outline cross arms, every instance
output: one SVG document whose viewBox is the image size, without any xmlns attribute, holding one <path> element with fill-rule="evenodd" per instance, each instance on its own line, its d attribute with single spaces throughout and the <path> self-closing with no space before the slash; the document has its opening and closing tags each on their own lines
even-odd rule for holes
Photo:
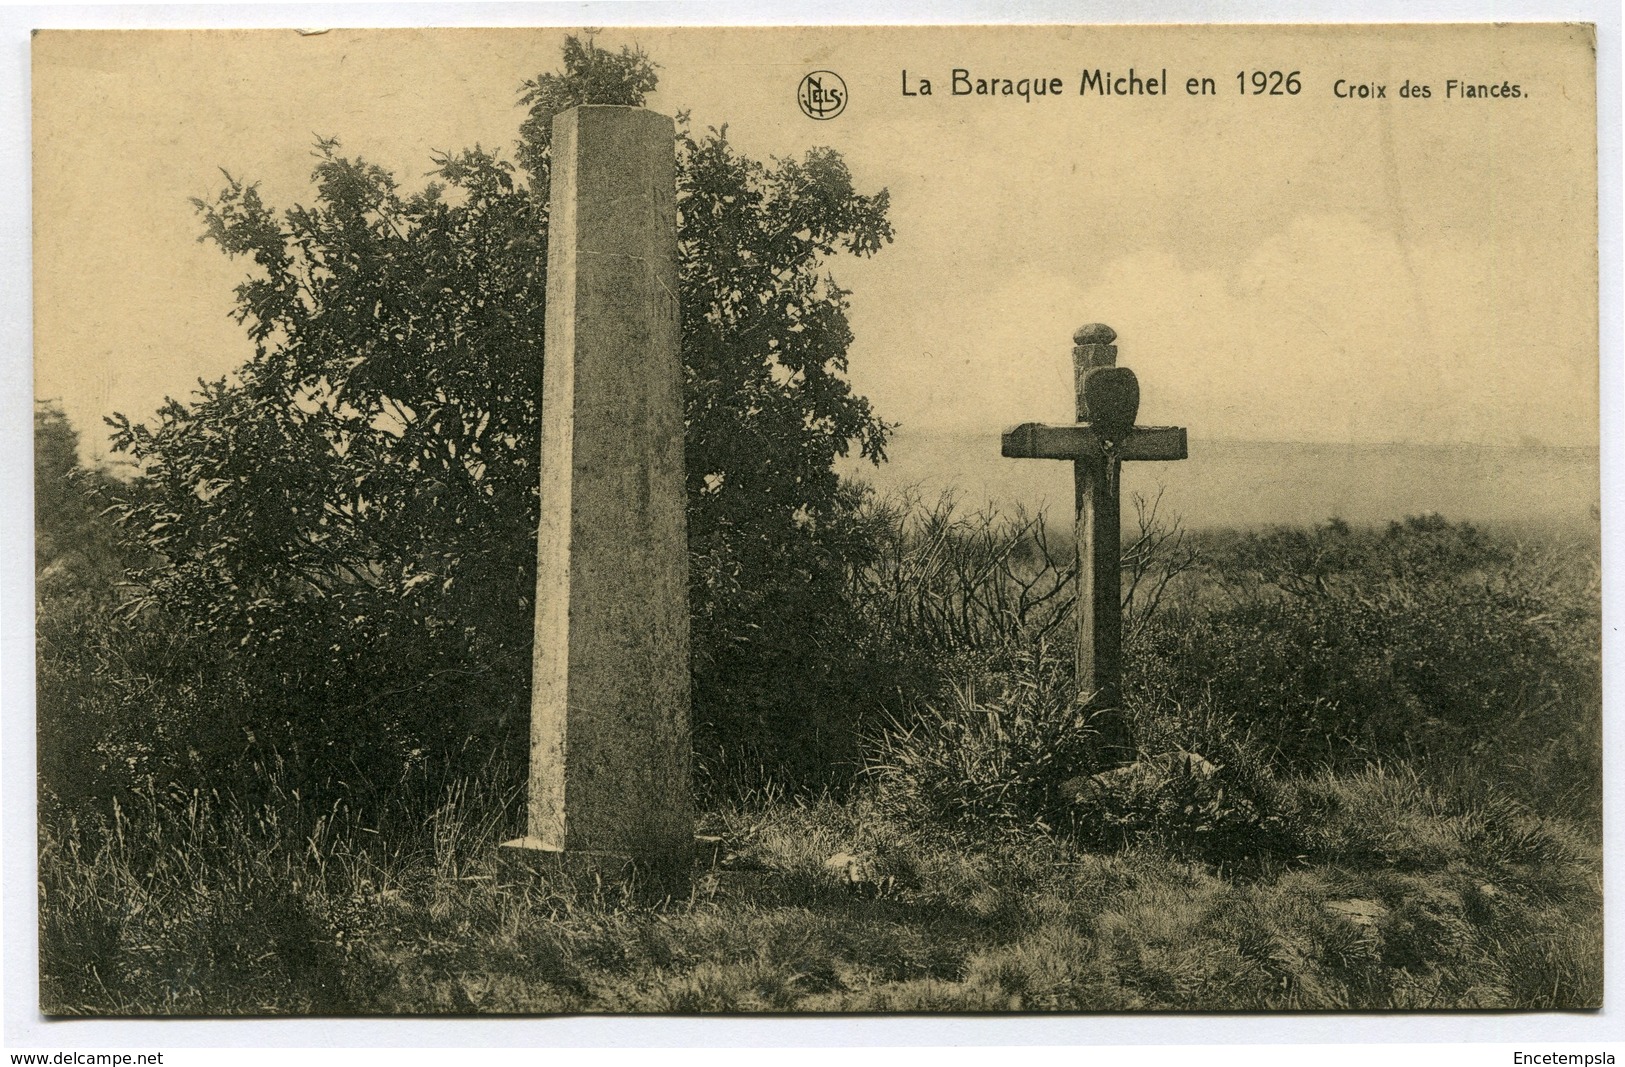
<svg viewBox="0 0 1625 1067">
<path fill-rule="evenodd" d="M 1103 437 L 1099 430 L 1086 423 L 1056 425 L 1026 423 L 1005 432 L 1002 437 L 1002 455 L 1007 458 L 1035 458 L 1079 461 L 1104 457 Z M 1171 461 L 1188 458 L 1186 431 L 1184 427 L 1135 427 L 1115 442 L 1117 459 L 1129 460 Z"/>
</svg>

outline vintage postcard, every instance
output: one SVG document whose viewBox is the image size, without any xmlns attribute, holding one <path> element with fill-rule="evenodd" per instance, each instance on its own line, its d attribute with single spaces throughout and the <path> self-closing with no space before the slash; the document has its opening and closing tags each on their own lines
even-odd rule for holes
<svg viewBox="0 0 1625 1067">
<path fill-rule="evenodd" d="M 41 31 L 32 42 L 40 1013 L 48 1017 L 913 1013 L 1574 1011 L 1603 1005 L 1597 38 L 1588 24 Z"/>
</svg>

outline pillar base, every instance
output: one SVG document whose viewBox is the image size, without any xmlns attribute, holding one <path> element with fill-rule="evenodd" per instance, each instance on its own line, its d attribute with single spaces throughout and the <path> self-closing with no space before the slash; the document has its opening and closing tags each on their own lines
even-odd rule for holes
<svg viewBox="0 0 1625 1067">
<path fill-rule="evenodd" d="M 694 853 L 679 849 L 662 856 L 636 857 L 624 853 L 579 849 L 558 849 L 530 835 L 504 842 L 498 848 L 499 873 L 506 880 L 540 880 L 568 884 L 581 893 L 591 893 L 623 887 L 641 899 L 680 898 L 689 895 Z"/>
</svg>

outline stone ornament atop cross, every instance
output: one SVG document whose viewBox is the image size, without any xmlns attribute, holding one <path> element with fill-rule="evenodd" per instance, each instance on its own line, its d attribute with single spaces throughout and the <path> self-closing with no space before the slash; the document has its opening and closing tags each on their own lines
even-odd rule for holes
<svg viewBox="0 0 1625 1067">
<path fill-rule="evenodd" d="M 1004 433 L 1001 452 L 1007 458 L 1037 458 L 1075 460 L 1104 459 L 1169 461 L 1187 458 L 1186 430 L 1180 427 L 1135 427 L 1140 397 L 1139 382 L 1131 369 L 1117 366 L 1116 332 L 1104 324 L 1088 324 L 1074 332 L 1073 360 L 1078 423 L 1061 425 L 1026 423 Z"/>
<path fill-rule="evenodd" d="M 1100 734 L 1103 754 L 1108 760 L 1132 758 L 1133 746 L 1121 708 L 1121 523 L 1119 473 L 1124 460 L 1172 461 L 1188 458 L 1186 431 L 1183 427 L 1136 427 L 1140 395 L 1138 380 L 1130 369 L 1117 366 L 1116 332 L 1104 324 L 1089 324 L 1075 332 L 1073 351 L 1077 423 L 1060 425 L 1025 423 L 1002 434 L 1003 457 L 1068 460 L 1074 463 L 1078 567 L 1076 674 L 1079 696 L 1088 699 L 1097 710 L 1094 722 Z"/>
</svg>

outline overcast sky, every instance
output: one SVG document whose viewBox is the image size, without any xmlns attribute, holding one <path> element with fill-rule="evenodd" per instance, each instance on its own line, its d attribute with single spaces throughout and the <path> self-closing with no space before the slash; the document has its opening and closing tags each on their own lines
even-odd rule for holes
<svg viewBox="0 0 1625 1067">
<path fill-rule="evenodd" d="M 691 112 L 695 127 L 726 124 L 740 150 L 761 157 L 827 144 L 843 152 L 861 190 L 890 189 L 897 240 L 871 261 L 832 260 L 835 277 L 852 292 L 851 378 L 882 415 L 909 428 L 994 432 L 1020 420 L 1070 421 L 1070 332 L 1085 321 L 1106 321 L 1120 332 L 1121 361 L 1140 375 L 1143 422 L 1186 424 L 1195 437 L 1336 442 L 1597 443 L 1595 119 L 1592 40 L 1579 28 L 1486 26 L 1388 28 L 1008 28 L 605 30 L 601 45 L 640 44 L 662 68 L 653 109 Z M 59 398 L 89 437 L 110 410 L 147 417 L 167 395 L 185 396 L 197 377 L 229 373 L 251 350 L 227 312 L 245 266 L 196 241 L 200 226 L 187 198 L 217 191 L 222 167 L 258 182 L 271 204 L 309 201 L 312 135 L 331 136 L 416 187 L 433 151 L 480 144 L 511 151 L 522 112 L 513 105 L 521 79 L 558 67 L 562 30 L 41 34 L 34 43 L 36 395 Z M 796 84 L 814 68 L 837 71 L 850 91 L 846 110 L 829 121 L 811 121 L 796 105 Z M 975 77 L 1062 78 L 1061 97 L 952 96 L 954 67 Z M 1127 72 L 1168 78 L 1166 97 L 1079 95 L 1082 71 Z M 1240 96 L 1236 73 L 1299 70 L 1297 96 Z M 1447 80 L 1520 87 L 1518 99 L 1446 99 Z M 1336 81 L 1387 86 L 1383 100 L 1338 99 Z M 903 72 L 932 81 L 932 96 L 903 96 Z M 1187 78 L 1213 77 L 1217 96 L 1187 96 Z M 1399 96 L 1405 82 L 1430 86 L 1426 100 Z"/>
</svg>

